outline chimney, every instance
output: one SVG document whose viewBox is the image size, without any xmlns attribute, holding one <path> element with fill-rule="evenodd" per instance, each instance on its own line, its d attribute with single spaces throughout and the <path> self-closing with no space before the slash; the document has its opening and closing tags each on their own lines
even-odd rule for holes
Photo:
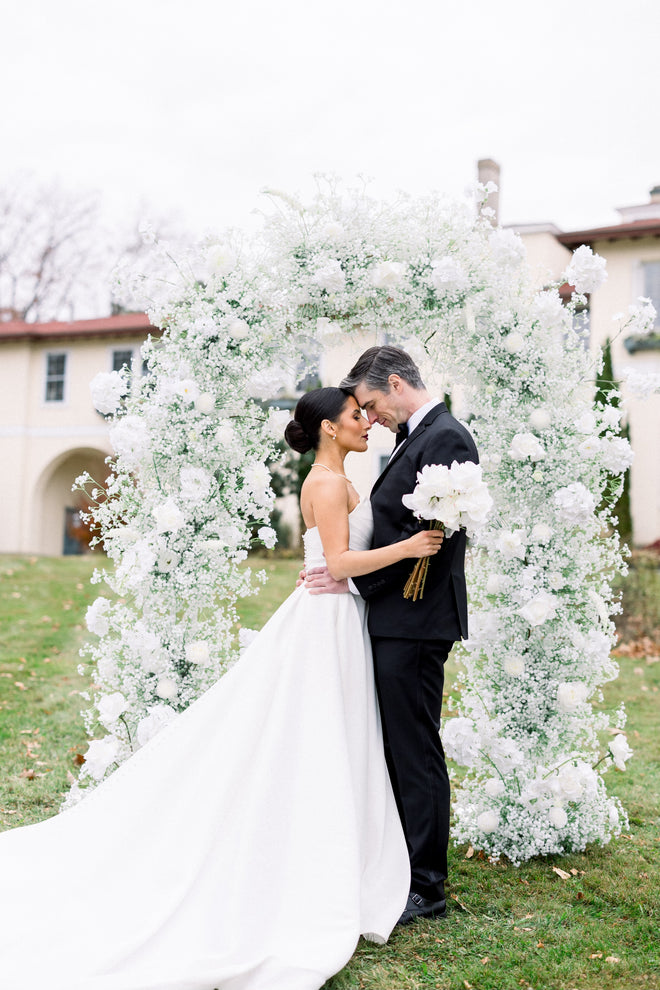
<svg viewBox="0 0 660 990">
<path fill-rule="evenodd" d="M 492 219 L 493 226 L 497 226 L 499 222 L 499 198 L 500 176 L 500 167 L 498 163 L 491 159 L 482 159 L 478 161 L 478 181 L 485 186 L 489 181 L 494 183 L 498 186 L 498 191 L 489 195 L 485 204 L 494 211 L 494 216 Z"/>
<path fill-rule="evenodd" d="M 650 203 L 660 203 L 660 185 L 655 185 L 650 191 Z"/>
</svg>

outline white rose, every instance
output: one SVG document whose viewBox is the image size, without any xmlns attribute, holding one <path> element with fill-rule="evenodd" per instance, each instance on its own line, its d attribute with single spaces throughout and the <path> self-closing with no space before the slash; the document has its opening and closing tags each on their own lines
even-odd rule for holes
<svg viewBox="0 0 660 990">
<path fill-rule="evenodd" d="M 483 833 L 488 834 L 496 831 L 499 825 L 500 821 L 498 814 L 489 810 L 480 814 L 477 819 L 477 826 Z"/>
<path fill-rule="evenodd" d="M 174 532 L 178 531 L 184 523 L 185 519 L 184 515 L 171 497 L 151 511 L 156 521 L 157 533 Z"/>
<path fill-rule="evenodd" d="M 568 821 L 568 817 L 564 809 L 559 806 L 554 806 L 549 809 L 548 816 L 549 821 L 555 828 L 564 828 Z"/>
<path fill-rule="evenodd" d="M 621 418 L 621 412 L 614 406 L 608 405 L 603 410 L 601 414 L 601 421 L 604 428 L 609 429 L 617 429 L 619 426 Z"/>
<path fill-rule="evenodd" d="M 402 281 L 405 270 L 405 264 L 398 262 L 383 261 L 373 269 L 372 276 L 372 282 L 375 288 L 389 288 L 399 284 Z"/>
<path fill-rule="evenodd" d="M 488 594 L 498 594 L 504 592 L 508 586 L 509 582 L 507 577 L 500 573 L 491 573 L 488 577 L 486 585 L 486 590 Z"/>
<path fill-rule="evenodd" d="M 502 531 L 495 543 L 496 548 L 505 558 L 510 559 L 515 558 L 524 559 L 526 551 L 525 533 L 521 529 L 512 531 Z"/>
<path fill-rule="evenodd" d="M 119 750 L 119 741 L 114 735 L 109 735 L 100 740 L 92 740 L 85 755 L 85 767 L 88 773 L 97 781 L 101 779 L 110 765 L 116 760 Z"/>
<path fill-rule="evenodd" d="M 330 259 L 320 268 L 313 274 L 313 279 L 320 288 L 325 290 L 329 293 L 339 292 L 343 290 L 345 285 L 345 275 L 338 260 Z"/>
<path fill-rule="evenodd" d="M 98 373 L 90 383 L 90 390 L 95 408 L 101 413 L 105 415 L 114 413 L 117 409 L 123 396 L 128 393 L 129 387 L 122 375 L 116 371 L 108 373 Z"/>
<path fill-rule="evenodd" d="M 500 777 L 494 777 L 487 780 L 484 785 L 484 790 L 487 795 L 494 798 L 504 795 L 505 790 L 505 786 Z"/>
<path fill-rule="evenodd" d="M 210 656 L 209 647 L 207 642 L 203 640 L 197 640 L 187 644 L 185 650 L 186 662 L 201 666 L 205 666 L 209 664 Z"/>
<path fill-rule="evenodd" d="M 235 432 L 232 424 L 229 420 L 223 419 L 218 422 L 218 425 L 216 431 L 216 441 L 221 448 L 224 448 L 232 446 L 235 440 Z"/>
<path fill-rule="evenodd" d="M 595 415 L 592 411 L 584 411 L 578 419 L 574 421 L 574 425 L 577 432 L 583 434 L 594 434 L 597 430 L 597 423 Z"/>
<path fill-rule="evenodd" d="M 568 714 L 572 713 L 585 703 L 588 695 L 588 688 L 583 682 L 561 682 L 557 688 L 557 700 L 558 708 L 561 713 Z"/>
<path fill-rule="evenodd" d="M 628 744 L 626 736 L 622 733 L 618 733 L 609 743 L 609 749 L 616 767 L 620 770 L 625 771 L 625 762 L 633 755 L 633 751 Z"/>
<path fill-rule="evenodd" d="M 207 415 L 212 413 L 215 408 L 215 396 L 209 392 L 203 392 L 194 401 L 196 410 L 201 413 Z"/>
<path fill-rule="evenodd" d="M 519 609 L 519 613 L 532 626 L 538 626 L 550 618 L 554 617 L 557 607 L 557 600 L 555 596 L 545 591 L 541 591 L 535 596 L 523 607 Z"/>
<path fill-rule="evenodd" d="M 176 682 L 171 677 L 160 677 L 156 685 L 155 692 L 157 696 L 165 700 L 174 700 L 178 694 L 178 687 Z"/>
<path fill-rule="evenodd" d="M 509 450 L 510 456 L 517 460 L 524 460 L 529 457 L 532 461 L 537 461 L 545 457 L 545 452 L 543 446 L 535 435 L 531 433 L 522 433 L 514 435 Z"/>
<path fill-rule="evenodd" d="M 634 458 L 634 454 L 628 440 L 622 437 L 614 437 L 612 438 L 605 438 L 601 441 L 602 461 L 603 466 L 608 472 L 616 474 L 622 473 L 630 467 Z"/>
<path fill-rule="evenodd" d="M 98 712 L 100 722 L 108 728 L 118 720 L 119 716 L 127 710 L 128 706 L 128 702 L 121 692 L 114 692 L 110 694 L 100 697 L 96 705 Z"/>
<path fill-rule="evenodd" d="M 525 671 L 525 662 L 522 656 L 515 654 L 508 654 L 503 661 L 503 668 L 506 674 L 513 677 L 519 677 L 523 675 Z"/>
<path fill-rule="evenodd" d="M 561 572 L 555 570 L 548 573 L 547 577 L 548 585 L 553 591 L 559 590 L 565 586 L 566 582 Z"/>
<path fill-rule="evenodd" d="M 548 543 L 552 536 L 554 531 L 547 523 L 536 523 L 531 531 L 531 539 L 535 542 L 542 544 Z"/>
<path fill-rule="evenodd" d="M 460 291 L 468 287 L 468 278 L 462 266 L 453 258 L 448 257 L 432 261 L 432 269 L 431 282 L 436 291 Z M 476 329 L 474 314 L 471 306 L 466 306 L 466 322 L 471 333 Z"/>
<path fill-rule="evenodd" d="M 529 417 L 529 422 L 533 429 L 540 430 L 548 429 L 552 423 L 552 418 L 548 410 L 543 407 L 540 407 L 532 411 Z"/>
<path fill-rule="evenodd" d="M 250 334 L 250 326 L 244 319 L 236 318 L 229 323 L 228 330 L 229 334 L 236 340 L 242 340 L 247 338 Z"/>
</svg>

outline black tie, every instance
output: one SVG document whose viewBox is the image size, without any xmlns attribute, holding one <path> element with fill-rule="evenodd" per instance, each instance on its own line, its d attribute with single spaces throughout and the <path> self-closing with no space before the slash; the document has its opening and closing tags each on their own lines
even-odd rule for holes
<svg viewBox="0 0 660 990">
<path fill-rule="evenodd" d="M 407 438 L 409 432 L 407 423 L 403 423 L 398 425 L 398 431 L 395 438 L 395 449 Z"/>
</svg>

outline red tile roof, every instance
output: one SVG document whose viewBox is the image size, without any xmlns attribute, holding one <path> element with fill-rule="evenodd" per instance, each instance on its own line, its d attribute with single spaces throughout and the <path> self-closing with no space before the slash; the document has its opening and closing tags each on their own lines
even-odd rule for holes
<svg viewBox="0 0 660 990">
<path fill-rule="evenodd" d="M 126 313 L 101 318 L 66 322 L 55 321 L 43 323 L 27 323 L 18 319 L 0 323 L 0 341 L 37 341 L 43 339 L 81 338 L 129 336 L 159 334 L 160 330 L 152 325 L 146 313 Z"/>
<path fill-rule="evenodd" d="M 589 245 L 598 240 L 604 240 L 611 241 L 623 239 L 638 239 L 644 237 L 660 237 L 660 220 L 656 218 L 645 220 L 640 220 L 632 222 L 615 224 L 610 226 L 588 229 L 572 232 L 561 233 L 556 235 L 558 241 L 569 248 L 573 248 L 583 244 Z"/>
</svg>

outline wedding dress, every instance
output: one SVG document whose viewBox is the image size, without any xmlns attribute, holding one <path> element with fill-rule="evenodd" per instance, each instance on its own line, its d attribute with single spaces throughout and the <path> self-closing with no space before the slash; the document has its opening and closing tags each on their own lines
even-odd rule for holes
<svg viewBox="0 0 660 990">
<path fill-rule="evenodd" d="M 278 609 L 233 669 L 75 808 L 44 822 L 0 835 L 0 989 L 10 990 L 315 990 L 349 961 L 361 933 L 384 942 L 404 908 L 409 887 L 408 855 L 385 765 L 363 602 L 352 595 L 312 595 L 301 586 Z M 351 548 L 369 547 L 372 517 L 368 500 L 350 514 Z M 306 566 L 323 564 L 321 540 L 315 527 L 305 534 Z"/>
</svg>

